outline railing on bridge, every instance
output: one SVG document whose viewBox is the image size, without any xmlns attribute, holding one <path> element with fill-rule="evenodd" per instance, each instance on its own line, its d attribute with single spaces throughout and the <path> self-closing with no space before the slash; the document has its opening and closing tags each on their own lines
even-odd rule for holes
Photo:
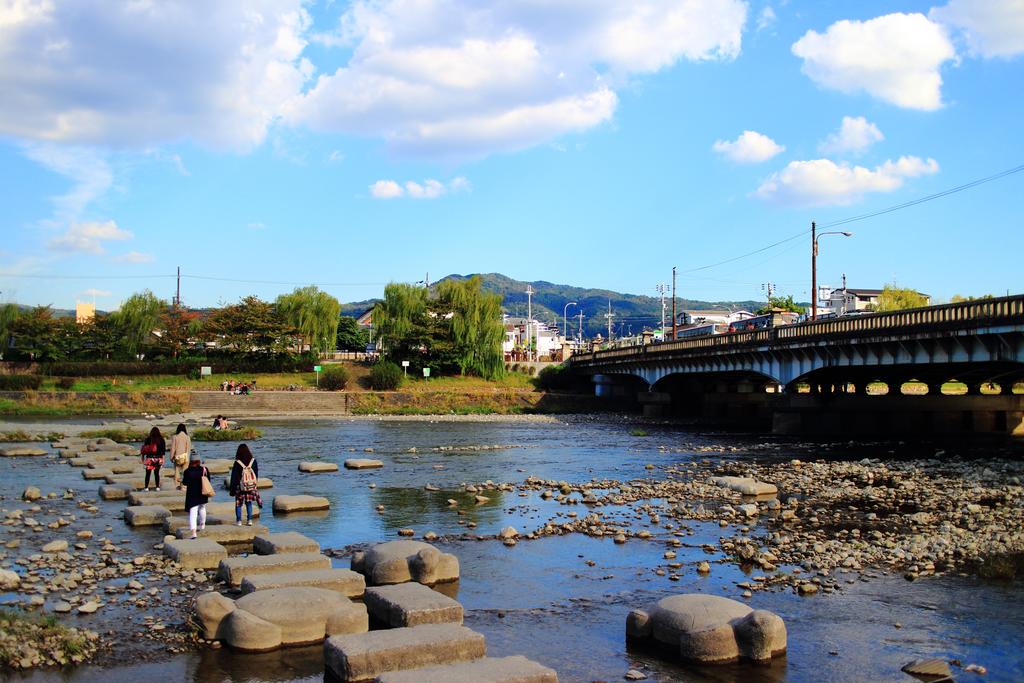
<svg viewBox="0 0 1024 683">
<path fill-rule="evenodd" d="M 996 324 L 1002 322 L 1024 323 L 1024 295 L 945 304 L 910 310 L 868 314 L 807 322 L 754 331 L 732 333 L 649 344 L 648 345 L 578 354 L 571 359 L 573 364 L 583 364 L 601 361 L 611 361 L 643 355 L 669 353 L 679 351 L 696 351 L 796 341 L 859 336 L 865 333 L 923 331 L 938 329 L 961 329 L 983 324 Z"/>
</svg>

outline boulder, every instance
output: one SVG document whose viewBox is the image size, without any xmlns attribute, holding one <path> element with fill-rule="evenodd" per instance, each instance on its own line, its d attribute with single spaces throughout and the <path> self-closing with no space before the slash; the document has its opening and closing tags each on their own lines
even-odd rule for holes
<svg viewBox="0 0 1024 683">
<path fill-rule="evenodd" d="M 221 628 L 222 638 L 231 648 L 244 652 L 264 652 L 279 649 L 282 645 L 282 629 L 275 624 L 266 621 L 244 610 L 234 609 L 225 616 Z"/>
<path fill-rule="evenodd" d="M 285 532 L 283 533 L 261 533 L 252 540 L 254 552 L 261 555 L 266 555 L 288 553 L 320 553 L 320 543 L 297 532 Z"/>
<path fill-rule="evenodd" d="M 274 497 L 273 502 L 273 511 L 276 513 L 282 513 L 329 509 L 330 503 L 327 498 L 307 495 L 279 495 Z"/>
<path fill-rule="evenodd" d="M 15 572 L 5 569 L 0 568 L 0 591 L 12 591 L 18 589 L 20 585 L 20 576 Z"/>
<path fill-rule="evenodd" d="M 453 624 L 430 624 L 421 626 L 380 630 L 363 633 L 331 636 L 324 644 L 325 666 L 332 675 L 343 683 L 369 681 L 388 672 L 476 660 L 484 657 L 486 648 L 484 636 L 465 627 Z"/>
<path fill-rule="evenodd" d="M 355 553 L 351 561 L 351 568 L 365 576 L 368 586 L 395 584 L 413 581 L 427 585 L 459 580 L 459 560 L 454 555 L 443 553 L 427 543 L 409 540 L 396 540 L 374 546 L 364 553 L 360 552 Z"/>
<path fill-rule="evenodd" d="M 41 550 L 45 553 L 56 553 L 65 551 L 68 549 L 69 545 L 67 541 L 62 539 L 58 539 L 49 542 L 42 546 Z"/>
<path fill-rule="evenodd" d="M 211 592 L 201 594 L 195 601 L 196 615 L 203 632 L 203 636 L 209 640 L 221 639 L 224 635 L 221 629 L 225 617 L 236 608 L 234 601 L 216 592 Z"/>
<path fill-rule="evenodd" d="M 460 603 L 419 583 L 409 582 L 400 584 L 366 588 L 364 602 L 369 613 L 375 620 L 390 627 L 404 627 L 438 623 L 450 623 L 461 624 L 463 620 L 463 609 Z"/>
<path fill-rule="evenodd" d="M 340 469 L 336 463 L 304 461 L 299 463 L 298 467 L 298 471 L 306 473 L 337 472 Z"/>
<path fill-rule="evenodd" d="M 352 458 L 344 460 L 344 465 L 346 469 L 352 469 L 356 470 L 363 469 L 371 469 L 383 467 L 384 463 L 380 460 L 364 458 Z"/>
<path fill-rule="evenodd" d="M 321 569 L 279 572 L 264 574 L 249 574 L 242 580 L 240 588 L 243 594 L 269 589 L 287 587 L 313 587 L 337 592 L 350 598 L 362 597 L 365 590 L 365 581 L 362 575 L 347 569 L 326 568 Z"/>
<path fill-rule="evenodd" d="M 30 502 L 38 500 L 43 496 L 39 488 L 35 486 L 27 486 L 24 490 L 21 496 L 22 500 Z"/>
<path fill-rule="evenodd" d="M 249 593 L 235 601 L 236 610 L 245 611 L 280 628 L 281 645 L 297 645 L 321 642 L 327 636 L 328 620 L 337 633 L 356 633 L 368 631 L 367 609 L 364 605 L 355 603 L 337 592 L 308 587 L 286 587 Z M 229 640 L 229 645 L 239 647 Z"/>
<path fill-rule="evenodd" d="M 150 526 L 162 524 L 164 519 L 170 516 L 171 512 L 165 507 L 157 505 L 133 505 L 125 508 L 124 513 L 124 519 L 127 524 L 131 526 Z"/>
<path fill-rule="evenodd" d="M 166 540 L 163 545 L 163 554 L 183 567 L 193 569 L 217 569 L 221 560 L 227 559 L 227 551 L 224 546 L 208 538 L 198 538 L 196 539 L 182 539 Z"/>
<path fill-rule="evenodd" d="M 7 447 L 5 448 L 0 448 L 0 456 L 5 457 L 46 456 L 48 451 L 38 447 Z"/>
<path fill-rule="evenodd" d="M 710 479 L 712 484 L 718 486 L 731 489 L 745 495 L 751 495 L 756 496 L 777 494 L 777 487 L 772 484 L 758 481 L 751 478 L 730 476 L 723 476 Z"/>
<path fill-rule="evenodd" d="M 375 679 L 375 683 L 558 683 L 557 672 L 522 656 L 510 656 L 498 658 L 487 657 L 466 662 L 383 673 Z"/>
<path fill-rule="evenodd" d="M 256 555 L 245 557 L 231 557 L 221 561 L 218 568 L 219 577 L 233 586 L 239 586 L 246 576 L 306 570 L 325 569 L 330 568 L 330 559 L 320 554 L 305 553 L 264 555 Z"/>
<path fill-rule="evenodd" d="M 743 604 L 723 597 L 700 594 L 683 594 L 666 597 L 646 609 L 635 609 L 628 614 L 626 625 L 627 639 L 648 639 L 677 650 L 681 659 L 703 663 L 725 663 L 742 659 L 765 661 L 786 651 L 786 630 L 783 620 L 773 613 L 763 610 L 754 610 Z"/>
</svg>

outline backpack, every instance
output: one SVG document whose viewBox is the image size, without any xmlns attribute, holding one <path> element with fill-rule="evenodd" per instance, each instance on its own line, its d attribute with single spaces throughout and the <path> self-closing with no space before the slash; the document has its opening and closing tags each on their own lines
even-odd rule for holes
<svg viewBox="0 0 1024 683">
<path fill-rule="evenodd" d="M 257 491 L 257 479 L 251 464 L 247 465 L 242 464 L 239 460 L 235 460 L 241 467 L 241 476 L 239 484 L 239 493 L 251 493 Z"/>
</svg>

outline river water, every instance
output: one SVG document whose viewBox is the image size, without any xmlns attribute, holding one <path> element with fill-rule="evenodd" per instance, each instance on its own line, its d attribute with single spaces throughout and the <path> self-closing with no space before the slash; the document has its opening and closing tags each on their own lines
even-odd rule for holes
<svg viewBox="0 0 1024 683">
<path fill-rule="evenodd" d="M 678 583 L 653 572 L 664 565 L 665 536 L 616 545 L 611 540 L 572 535 L 526 540 L 509 549 L 496 540 L 468 540 L 463 534 L 493 535 L 509 524 L 526 534 L 552 518 L 567 522 L 570 508 L 528 493 L 489 491 L 490 502 L 473 506 L 471 494 L 456 493 L 464 483 L 521 482 L 529 476 L 574 482 L 658 478 L 661 468 L 694 459 L 765 457 L 767 441 L 773 457 L 889 457 L 910 448 L 902 444 L 814 445 L 740 435 L 702 434 L 680 428 L 647 426 L 648 436 L 633 436 L 631 424 L 602 420 L 457 422 L 337 420 L 246 421 L 265 430 L 254 448 L 262 475 L 274 479 L 274 489 L 264 492 L 267 524 L 275 531 L 301 531 L 332 550 L 393 539 L 403 526 L 443 536 L 437 545 L 459 557 L 462 568 L 457 597 L 466 609 L 465 624 L 486 636 L 490 656 L 522 654 L 558 670 L 561 681 L 615 681 L 635 667 L 655 681 L 911 681 L 899 668 L 913 659 L 936 656 L 986 666 L 988 681 L 1024 681 L 1024 591 L 1019 583 L 985 582 L 976 578 L 946 577 L 911 582 L 878 571 L 877 578 L 853 583 L 840 592 L 803 597 L 790 592 L 757 591 L 748 603 L 782 615 L 789 633 L 788 654 L 767 666 L 735 665 L 712 667 L 681 666 L 626 647 L 623 628 L 628 611 L 676 592 L 704 592 L 742 599 L 735 584 L 748 578 L 739 567 L 701 549 L 700 545 L 718 543 L 718 524 L 691 522 L 692 535 L 676 553 L 686 568 Z M 213 683 L 251 681 L 321 681 L 324 673 L 320 646 L 244 656 L 224 650 L 205 650 L 148 661 L 18 675 L 13 680 L 94 682 L 158 680 Z M 44 482 L 44 491 L 69 487 L 87 491 L 78 471 L 50 458 L 0 460 L 0 494 L 9 502 L 28 484 Z M 322 515 L 273 517 L 268 504 L 274 492 L 305 493 L 329 497 L 332 510 Z M 340 463 L 346 456 L 383 459 L 383 469 L 311 475 L 297 473 L 297 462 L 311 458 Z M 162 539 L 158 529 L 131 530 L 114 521 L 117 536 L 143 551 Z M 198 443 L 203 458 L 232 457 L 235 443 Z M 711 576 L 699 578 L 691 566 L 705 558 L 714 562 Z M 432 450 L 444 447 L 473 447 L 486 445 L 516 446 L 494 450 Z M 729 447 L 728 455 L 703 453 L 701 446 Z M 455 514 L 446 502 L 458 498 L 466 515 Z M 121 503 L 99 503 L 112 508 L 104 523 L 118 514 Z M 960 672 L 957 680 L 971 680 L 976 674 Z M 347 559 L 335 559 L 335 566 L 347 567 Z M 570 509 L 586 515 L 585 505 Z M 426 483 L 442 490 L 425 491 Z"/>
</svg>

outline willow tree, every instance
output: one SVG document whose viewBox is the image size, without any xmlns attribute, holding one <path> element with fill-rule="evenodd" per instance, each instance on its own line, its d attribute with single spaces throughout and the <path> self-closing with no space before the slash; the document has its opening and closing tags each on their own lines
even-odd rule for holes
<svg viewBox="0 0 1024 683">
<path fill-rule="evenodd" d="M 378 345 L 384 356 L 392 360 L 410 360 L 402 357 L 419 351 L 427 343 L 427 289 L 403 283 L 389 283 L 385 288 L 383 301 L 379 302 L 373 310 L 372 321 Z"/>
<path fill-rule="evenodd" d="M 340 304 L 337 299 L 313 286 L 308 286 L 295 289 L 292 293 L 279 296 L 276 301 L 276 307 L 285 321 L 295 329 L 301 338 L 303 347 L 308 345 L 311 350 L 318 352 L 325 352 L 334 349 L 340 314 Z"/>
<path fill-rule="evenodd" d="M 894 284 L 886 284 L 879 296 L 875 311 L 882 312 L 904 310 L 925 307 L 929 305 L 929 301 L 926 296 L 912 289 L 898 287 Z"/>
<path fill-rule="evenodd" d="M 474 374 L 489 379 L 500 377 L 504 371 L 502 348 L 505 333 L 502 321 L 501 297 L 498 293 L 487 292 L 482 289 L 482 281 L 477 275 L 465 281 L 443 280 L 437 287 L 436 317 L 447 321 L 448 335 L 454 358 L 461 374 Z"/>
<path fill-rule="evenodd" d="M 0 306 L 0 359 L 2 359 L 4 352 L 9 348 L 12 327 L 19 314 L 19 309 L 17 305 L 12 303 L 8 303 Z"/>
<path fill-rule="evenodd" d="M 119 309 L 110 316 L 120 335 L 121 346 L 128 355 L 136 356 L 148 340 L 151 334 L 159 325 L 162 312 L 167 304 L 147 289 L 142 292 L 134 294 L 124 301 Z"/>
</svg>

